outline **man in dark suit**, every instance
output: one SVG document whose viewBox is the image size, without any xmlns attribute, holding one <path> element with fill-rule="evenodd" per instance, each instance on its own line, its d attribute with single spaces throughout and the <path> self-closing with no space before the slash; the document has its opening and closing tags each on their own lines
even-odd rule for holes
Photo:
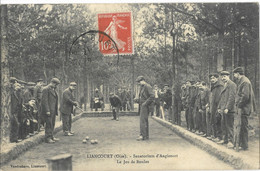
<svg viewBox="0 0 260 171">
<path fill-rule="evenodd" d="M 118 115 L 120 107 L 121 107 L 122 103 L 120 97 L 113 93 L 110 93 L 110 95 L 109 100 L 111 105 L 113 109 L 113 116 L 112 120 L 114 120 L 118 121 L 119 119 Z"/>
<path fill-rule="evenodd" d="M 154 98 L 154 93 L 152 88 L 149 84 L 145 82 L 145 80 L 143 76 L 138 76 L 136 80 L 137 84 L 140 85 L 141 88 L 140 89 L 139 98 L 135 100 L 135 101 L 139 103 L 140 119 L 140 136 L 136 139 L 139 141 L 144 140 L 148 140 L 149 138 L 149 125 L 148 121 L 149 111 L 149 105 L 153 102 Z"/>
<path fill-rule="evenodd" d="M 240 67 L 238 67 L 233 70 L 234 75 L 235 80 L 236 78 L 237 88 L 235 100 L 235 104 L 236 110 L 235 117 L 237 120 L 239 116 L 240 117 L 241 123 L 239 138 L 239 147 L 240 147 L 244 150 L 248 150 L 248 117 L 256 111 L 256 107 L 255 98 L 251 82 L 250 81 L 244 74 L 244 69 Z"/>
<path fill-rule="evenodd" d="M 19 130 L 19 124 L 20 126 L 19 120 L 18 120 L 21 114 L 22 110 L 22 99 L 20 94 L 19 91 L 21 89 L 21 85 L 19 83 L 15 82 L 12 86 L 13 88 L 11 94 L 11 110 L 10 121 L 11 119 L 10 141 L 12 143 L 16 143 L 21 141 L 21 139 L 18 140 Z"/>
<path fill-rule="evenodd" d="M 211 136 L 208 136 L 207 138 L 216 142 L 220 141 L 221 129 L 221 117 L 218 113 L 217 111 L 219 102 L 221 97 L 220 94 L 223 88 L 223 86 L 219 79 L 219 75 L 215 73 L 213 73 L 209 75 L 211 84 L 211 88 L 209 102 L 210 122 L 211 126 L 210 133 Z"/>
<path fill-rule="evenodd" d="M 220 113 L 222 117 L 221 124 L 222 134 L 221 141 L 217 142 L 220 144 L 224 144 L 223 143 L 227 144 L 228 149 L 229 148 L 233 148 L 234 147 L 233 142 L 233 133 L 235 105 L 235 95 L 237 86 L 236 85 L 229 77 L 230 73 L 227 71 L 222 71 L 221 73 L 223 84 L 224 82 L 224 87 L 222 91 L 221 92 L 221 96 L 218 107 L 218 113 Z"/>
<path fill-rule="evenodd" d="M 53 131 L 55 126 L 55 123 L 56 115 L 58 115 L 58 96 L 56 90 L 55 90 L 58 84 L 59 86 L 60 82 L 59 79 L 53 77 L 50 83 L 50 84 L 43 88 L 42 95 L 42 100 L 41 107 L 42 113 L 41 113 L 43 118 L 44 118 L 46 124 L 45 129 L 45 142 L 48 143 L 54 143 L 54 142 L 59 140 L 59 139 L 54 137 L 53 135 Z"/>
<path fill-rule="evenodd" d="M 71 136 L 75 134 L 71 131 L 71 126 L 72 120 L 71 115 L 73 112 L 73 106 L 77 106 L 78 103 L 75 100 L 73 93 L 76 88 L 77 84 L 75 82 L 71 82 L 69 87 L 63 91 L 62 99 L 60 107 L 60 111 L 62 116 L 63 130 L 65 136 Z"/>
</svg>

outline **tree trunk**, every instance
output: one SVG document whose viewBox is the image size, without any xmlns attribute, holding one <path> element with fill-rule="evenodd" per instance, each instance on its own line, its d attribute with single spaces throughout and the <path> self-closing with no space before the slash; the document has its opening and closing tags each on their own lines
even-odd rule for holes
<svg viewBox="0 0 260 171">
<path fill-rule="evenodd" d="M 173 8 L 171 12 L 172 26 L 171 34 L 172 38 L 172 108 L 174 107 L 175 103 L 175 97 L 174 99 L 175 93 L 175 42 L 176 34 L 173 32 L 175 32 L 175 28 L 173 16 Z M 170 112 L 169 115 L 169 117 L 170 115 L 172 120 L 173 118 L 173 109 L 171 114 Z"/>
<path fill-rule="evenodd" d="M 83 76 L 83 80 L 84 94 L 84 103 L 85 101 L 84 106 L 84 110 L 88 109 L 87 108 L 86 104 L 87 98 L 87 91 L 88 87 L 87 86 L 87 82 L 88 76 L 86 67 L 87 61 L 87 57 L 85 53 L 84 58 L 84 65 Z"/>
<path fill-rule="evenodd" d="M 1 8 L 1 25 L 0 23 L 1 29 L 1 84 L 0 88 L 1 96 L 1 121 L 0 119 L 1 127 L 1 138 L 0 140 L 1 144 L 1 148 L 5 143 L 9 142 L 10 126 L 10 96 L 11 98 L 10 91 L 10 83 L 9 76 L 10 78 L 9 68 L 7 42 L 7 5 L 1 5 L 0 10 Z"/>
<path fill-rule="evenodd" d="M 136 56 L 132 55 L 131 60 L 132 75 L 132 79 L 131 90 L 130 95 L 131 97 L 130 98 L 132 106 L 131 104 L 131 109 L 133 112 L 134 108 L 134 97 L 133 99 L 134 95 L 134 91 L 135 79 L 134 64 L 134 57 Z"/>
<path fill-rule="evenodd" d="M 231 71 L 235 70 L 234 69 L 235 61 L 235 28 L 233 28 L 232 35 L 232 52 L 231 67 Z M 231 79 L 233 79 L 233 74 L 231 74 Z"/>
<path fill-rule="evenodd" d="M 218 48 L 219 52 L 218 50 L 217 65 L 217 71 L 221 71 L 223 70 L 224 62 L 223 58 L 224 52 L 224 46 L 223 48 L 224 40 L 224 32 L 220 32 L 218 36 L 219 38 L 219 43 Z"/>
</svg>

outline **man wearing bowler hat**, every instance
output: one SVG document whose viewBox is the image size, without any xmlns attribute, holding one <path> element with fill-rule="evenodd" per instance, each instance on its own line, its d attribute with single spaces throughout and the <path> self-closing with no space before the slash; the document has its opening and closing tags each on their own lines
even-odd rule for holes
<svg viewBox="0 0 260 171">
<path fill-rule="evenodd" d="M 71 82 L 69 87 L 63 91 L 61 103 L 60 107 L 60 111 L 62 116 L 62 120 L 64 136 L 71 136 L 75 134 L 71 131 L 71 127 L 72 119 L 71 115 L 73 112 L 73 106 L 77 106 L 78 104 L 75 99 L 73 93 L 75 90 L 77 86 L 76 82 Z"/>
<path fill-rule="evenodd" d="M 137 139 L 138 141 L 147 140 L 149 139 L 149 125 L 148 121 L 149 111 L 149 105 L 153 102 L 154 98 L 154 93 L 152 87 L 147 83 L 146 82 L 143 76 L 138 76 L 136 80 L 137 84 L 140 85 L 139 99 L 134 100 L 139 103 L 140 119 L 140 135 Z"/>
<path fill-rule="evenodd" d="M 244 75 L 244 71 L 242 67 L 238 67 L 233 70 L 235 80 L 236 80 L 237 85 L 237 89 L 235 99 L 235 104 L 236 110 L 235 117 L 241 117 L 241 125 L 239 137 L 239 147 L 240 147 L 244 150 L 248 150 L 248 116 L 256 111 L 256 107 L 253 89 L 250 80 Z"/>
<path fill-rule="evenodd" d="M 222 140 L 217 143 L 222 144 L 227 144 L 228 149 L 229 148 L 233 148 L 234 147 L 233 142 L 233 130 L 234 122 L 235 102 L 235 95 L 237 86 L 236 85 L 229 77 L 230 77 L 230 73 L 227 71 L 222 71 L 221 73 L 221 77 L 224 84 L 224 87 L 220 95 L 221 96 L 220 101 L 218 107 L 218 112 L 221 116 L 221 122 L 222 136 Z"/>
<path fill-rule="evenodd" d="M 42 95 L 42 101 L 41 105 L 42 115 L 44 119 L 46 124 L 45 127 L 45 142 L 48 143 L 54 143 L 54 142 L 59 140 L 59 139 L 54 137 L 53 135 L 53 131 L 54 131 L 56 115 L 58 115 L 58 95 L 56 91 L 57 86 L 61 83 L 60 82 L 58 78 L 52 78 L 50 84 L 43 88 Z"/>
</svg>

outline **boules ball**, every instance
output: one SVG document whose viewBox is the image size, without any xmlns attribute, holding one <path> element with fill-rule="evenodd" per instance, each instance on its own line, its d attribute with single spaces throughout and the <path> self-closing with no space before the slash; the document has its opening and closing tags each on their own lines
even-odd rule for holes
<svg viewBox="0 0 260 171">
<path fill-rule="evenodd" d="M 90 140 L 91 144 L 95 144 L 95 140 L 91 140 L 91 142 Z"/>
<path fill-rule="evenodd" d="M 89 136 L 86 136 L 85 139 L 88 140 L 89 140 Z"/>
<path fill-rule="evenodd" d="M 84 139 L 82 142 L 85 144 L 87 143 L 87 140 Z"/>
</svg>

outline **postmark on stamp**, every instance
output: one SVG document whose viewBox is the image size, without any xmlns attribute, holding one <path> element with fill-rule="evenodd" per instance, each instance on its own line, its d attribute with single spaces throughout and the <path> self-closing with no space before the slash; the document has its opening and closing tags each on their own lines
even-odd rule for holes
<svg viewBox="0 0 260 171">
<path fill-rule="evenodd" d="M 98 14 L 98 28 L 101 32 L 102 31 L 111 37 L 114 41 L 113 43 L 108 37 L 107 37 L 101 34 L 99 34 L 99 51 L 105 55 L 110 55 L 117 54 L 116 48 L 114 42 L 115 42 L 120 54 L 133 54 L 133 49 L 134 49 L 133 45 L 132 30 L 132 16 L 131 12 L 122 12 L 120 13 L 108 13 Z"/>
</svg>

